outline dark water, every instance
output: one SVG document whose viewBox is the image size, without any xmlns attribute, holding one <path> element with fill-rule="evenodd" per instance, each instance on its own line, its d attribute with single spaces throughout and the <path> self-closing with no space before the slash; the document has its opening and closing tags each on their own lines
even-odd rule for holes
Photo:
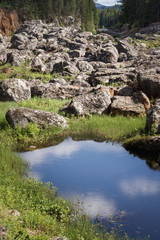
<svg viewBox="0 0 160 240">
<path fill-rule="evenodd" d="M 107 224 L 109 222 L 104 220 L 113 218 L 115 221 L 114 225 L 122 224 L 122 230 L 128 233 L 130 237 L 145 236 L 150 235 L 153 240 L 160 240 L 160 172 L 152 170 L 146 165 L 145 161 L 131 155 L 119 144 L 105 143 L 106 142 L 100 143 L 92 141 L 73 141 L 70 137 L 59 145 L 30 152 L 23 153 L 20 155 L 31 164 L 33 175 L 44 182 L 53 182 L 53 185 L 57 187 L 60 195 L 70 199 L 76 199 L 78 195 L 85 204 L 85 210 L 93 219 L 97 216 Z"/>
</svg>

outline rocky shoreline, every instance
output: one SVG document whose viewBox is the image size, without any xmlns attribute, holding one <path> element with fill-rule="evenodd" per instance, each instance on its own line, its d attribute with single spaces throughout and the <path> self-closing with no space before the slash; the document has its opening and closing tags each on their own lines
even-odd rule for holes
<svg viewBox="0 0 160 240">
<path fill-rule="evenodd" d="M 95 35 L 89 32 L 83 32 L 79 29 L 71 27 L 57 27 L 53 24 L 46 24 L 39 20 L 25 23 L 16 31 L 10 41 L 5 37 L 0 34 L 0 53 L 1 73 L 11 71 L 6 64 L 10 64 L 13 66 L 20 66 L 24 65 L 26 69 L 43 74 L 56 75 L 45 84 L 41 78 L 27 78 L 24 74 L 24 78 L 20 78 L 15 73 L 7 79 L 0 82 L 0 101 L 14 101 L 19 102 L 23 100 L 38 96 L 42 98 L 61 99 L 72 99 L 70 103 L 60 110 L 66 114 L 64 115 L 85 116 L 92 114 L 106 114 L 130 116 L 147 116 L 146 125 L 146 131 L 151 134 L 160 134 L 160 31 L 151 34 L 145 33 L 135 33 L 134 38 L 128 37 L 123 37 L 115 38 L 106 33 L 100 33 Z M 16 109 L 17 114 L 11 114 L 12 110 L 6 115 L 12 125 L 20 124 L 23 128 L 29 122 L 35 122 L 41 126 L 42 121 L 39 121 L 39 117 L 42 113 L 36 113 L 33 109 L 28 112 L 28 116 L 25 109 Z M 68 126 L 64 117 L 57 115 L 60 120 L 55 119 L 57 116 L 51 116 L 47 111 L 43 113 L 43 124 L 59 125 Z M 152 42 L 159 42 L 159 46 L 152 48 L 148 48 L 147 41 Z M 143 149 L 148 148 L 148 142 L 144 141 Z M 154 145 L 154 138 L 151 137 L 150 145 Z M 136 148 L 141 148 L 141 144 L 137 143 Z M 160 151 L 159 144 L 156 151 Z M 160 138 L 158 135 L 155 139 Z"/>
</svg>

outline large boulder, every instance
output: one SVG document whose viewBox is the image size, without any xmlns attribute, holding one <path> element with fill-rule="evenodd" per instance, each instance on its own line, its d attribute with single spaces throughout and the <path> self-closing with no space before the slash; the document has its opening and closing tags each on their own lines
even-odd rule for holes
<svg viewBox="0 0 160 240">
<path fill-rule="evenodd" d="M 146 93 L 146 95 L 150 98 L 155 98 L 160 97 L 160 74 L 151 72 L 150 71 L 146 72 L 148 71 L 144 72 L 140 72 L 138 75 L 138 82 L 139 86 L 144 93 Z"/>
<path fill-rule="evenodd" d="M 55 113 L 42 111 L 28 108 L 20 107 L 22 108 L 18 108 L 10 109 L 6 114 L 6 118 L 9 124 L 14 127 L 21 126 L 22 128 L 26 127 L 29 122 L 32 122 L 38 124 L 38 126 L 42 127 L 48 125 L 56 126 L 67 127 L 67 121 L 61 116 Z"/>
<path fill-rule="evenodd" d="M 14 101 L 19 102 L 23 100 L 30 99 L 31 97 L 31 93 L 30 86 L 26 80 L 22 79 L 7 79 L 1 82 L 0 83 L 0 101 Z"/>
<path fill-rule="evenodd" d="M 77 64 L 78 69 L 83 72 L 92 72 L 93 70 L 93 66 L 86 61 L 78 61 Z"/>
<path fill-rule="evenodd" d="M 123 84 L 132 81 L 131 79 L 133 79 L 135 75 L 132 71 L 132 69 L 119 69 L 109 68 L 105 67 L 107 68 L 100 68 L 96 71 L 91 74 L 88 80 L 89 83 L 93 86 L 97 86 L 99 84 L 110 84 L 114 83 L 119 84 L 117 83 Z"/>
<path fill-rule="evenodd" d="M 71 63 L 65 67 L 64 67 L 63 71 L 64 69 L 63 73 L 64 75 L 64 73 L 69 75 L 73 75 L 79 73 L 79 69 L 72 63 Z"/>
<path fill-rule="evenodd" d="M 117 50 L 113 45 L 109 45 L 103 48 L 99 51 L 97 53 L 97 60 L 105 63 L 116 63 L 118 60 L 119 55 Z"/>
<path fill-rule="evenodd" d="M 32 59 L 31 63 L 31 67 L 32 71 L 43 72 L 41 73 L 45 72 L 45 65 L 41 59 L 37 56 L 38 57 L 34 57 L 36 58 Z"/>
<path fill-rule="evenodd" d="M 151 133 L 160 133 L 160 97 L 158 100 L 157 98 L 155 102 L 147 112 L 146 128 L 146 129 L 148 132 L 151 131 Z"/>
<path fill-rule="evenodd" d="M 132 96 L 133 94 L 133 88 L 127 85 L 120 87 L 117 92 L 117 95 L 122 96 Z"/>
<path fill-rule="evenodd" d="M 25 63 L 25 61 L 29 60 L 30 62 L 32 53 L 30 51 L 26 50 L 22 50 L 20 51 L 15 49 L 13 50 L 8 52 L 7 57 L 7 62 L 13 64 L 11 65 L 20 66 Z"/>
<path fill-rule="evenodd" d="M 93 62 L 98 61 L 104 63 L 117 63 L 119 55 L 117 49 L 111 44 L 109 44 L 101 46 L 99 41 L 98 46 L 93 44 L 94 45 L 91 45 L 86 48 L 86 52 L 85 57 L 88 61 Z"/>
<path fill-rule="evenodd" d="M 111 102 L 111 95 L 108 88 L 104 87 L 104 90 L 101 86 L 100 88 L 96 89 L 93 90 L 86 94 L 85 94 L 75 97 L 67 107 L 62 109 L 65 113 L 70 115 L 73 114 L 76 116 L 85 116 L 91 114 L 99 114 L 108 113 Z"/>
<path fill-rule="evenodd" d="M 133 97 L 127 96 L 115 96 L 111 105 L 111 113 L 114 115 L 122 115 L 126 116 L 130 115 L 139 116 L 144 116 L 146 112 L 146 110 L 145 105 L 136 97 L 138 96 L 131 96 Z"/>
<path fill-rule="evenodd" d="M 116 46 L 119 53 L 124 53 L 126 54 L 128 59 L 133 59 L 138 56 L 137 52 L 134 47 L 127 42 L 128 41 L 122 40 L 118 40 L 118 42 L 117 46 Z"/>
<path fill-rule="evenodd" d="M 37 46 L 38 42 L 37 38 L 29 36 L 25 33 L 21 34 L 16 34 L 12 37 L 11 42 L 12 43 L 11 48 L 21 50 L 34 50 Z"/>
</svg>

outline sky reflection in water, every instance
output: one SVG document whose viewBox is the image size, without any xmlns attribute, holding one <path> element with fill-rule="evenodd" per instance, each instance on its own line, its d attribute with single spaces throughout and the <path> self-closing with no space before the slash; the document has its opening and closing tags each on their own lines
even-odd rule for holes
<svg viewBox="0 0 160 240">
<path fill-rule="evenodd" d="M 58 145 L 51 147 L 21 154 L 31 165 L 33 175 L 44 182 L 52 182 L 58 188 L 59 194 L 66 198 L 75 199 L 79 196 L 85 204 L 85 211 L 93 218 L 97 216 L 97 214 L 103 218 L 116 214 L 116 212 L 124 211 L 128 212 L 127 223 L 124 229 L 134 237 L 137 230 L 142 235 L 146 235 L 150 234 L 153 237 L 150 239 L 160 239 L 160 230 L 159 226 L 160 218 L 160 209 L 159 205 L 160 195 L 160 173 L 152 170 L 140 159 L 131 155 L 119 144 L 105 143 L 106 142 L 100 143 L 92 141 L 74 141 L 70 138 L 65 140 L 65 141 Z"/>
</svg>

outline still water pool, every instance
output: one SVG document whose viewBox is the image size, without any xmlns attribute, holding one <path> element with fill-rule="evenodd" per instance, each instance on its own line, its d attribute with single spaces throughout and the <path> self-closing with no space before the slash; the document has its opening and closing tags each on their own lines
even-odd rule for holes
<svg viewBox="0 0 160 240">
<path fill-rule="evenodd" d="M 99 217 L 106 225 L 109 222 L 105 220 L 111 218 L 111 215 L 116 220 L 116 224 L 122 224 L 123 231 L 128 233 L 130 237 L 145 236 L 150 235 L 153 240 L 160 240 L 160 172 L 150 169 L 143 160 L 140 159 L 129 154 L 121 145 L 117 144 L 102 142 L 102 143 L 91 141 L 74 141 L 70 138 L 68 138 L 58 145 L 29 152 L 21 153 L 21 156 L 30 163 L 33 176 L 44 182 L 53 182 L 53 185 L 57 187 L 60 195 L 70 199 L 77 199 L 77 195 L 82 199 L 85 204 L 85 211 L 93 218 Z"/>
</svg>

